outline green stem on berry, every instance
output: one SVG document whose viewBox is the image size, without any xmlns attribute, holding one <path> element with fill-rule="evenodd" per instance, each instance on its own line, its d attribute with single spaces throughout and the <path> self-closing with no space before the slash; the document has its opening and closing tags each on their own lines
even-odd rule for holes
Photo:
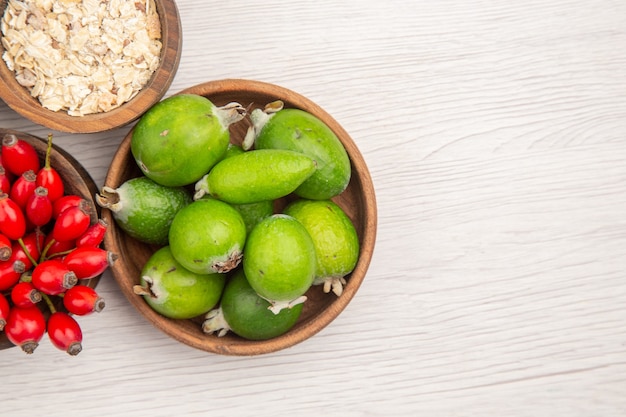
<svg viewBox="0 0 626 417">
<path fill-rule="evenodd" d="M 44 168 L 49 169 L 51 168 L 50 160 L 50 156 L 51 154 L 53 137 L 52 133 L 49 133 L 47 139 L 47 147 L 45 157 L 45 163 Z"/>
<path fill-rule="evenodd" d="M 46 259 L 52 259 L 58 257 L 62 257 L 74 251 L 74 249 L 68 249 L 70 250 L 60 252 L 56 252 L 50 255 L 50 257 Z"/>
<path fill-rule="evenodd" d="M 56 242 L 56 240 L 52 238 L 48 243 L 43 249 L 40 256 L 40 260 L 42 261 L 46 259 L 47 254 L 49 250 Z"/>
<path fill-rule="evenodd" d="M 22 238 L 18 238 L 18 242 L 21 247 L 24 251 L 24 252 L 27 257 L 32 263 L 35 266 L 39 263 L 34 259 L 30 253 L 30 252 L 24 243 Z"/>
<path fill-rule="evenodd" d="M 42 297 L 45 301 L 51 313 L 53 314 L 57 311 L 52 301 L 48 295 L 42 292 L 41 293 Z"/>
</svg>

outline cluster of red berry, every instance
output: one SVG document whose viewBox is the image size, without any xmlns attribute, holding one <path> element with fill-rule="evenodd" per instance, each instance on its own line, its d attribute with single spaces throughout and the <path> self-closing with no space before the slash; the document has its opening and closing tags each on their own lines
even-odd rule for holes
<svg viewBox="0 0 626 417">
<path fill-rule="evenodd" d="M 0 159 L 0 330 L 4 330 L 7 339 L 27 353 L 32 353 L 46 332 L 54 346 L 72 355 L 78 354 L 82 349 L 82 330 L 73 315 L 85 315 L 103 309 L 104 301 L 89 284 L 89 280 L 102 274 L 116 259 L 116 255 L 100 247 L 108 226 L 102 219 L 92 222 L 93 205 L 78 195 L 66 194 L 63 180 L 57 170 L 51 166 L 52 135 L 48 136 L 47 148 L 43 165 L 35 148 L 29 142 L 9 133 L 2 140 Z"/>
</svg>

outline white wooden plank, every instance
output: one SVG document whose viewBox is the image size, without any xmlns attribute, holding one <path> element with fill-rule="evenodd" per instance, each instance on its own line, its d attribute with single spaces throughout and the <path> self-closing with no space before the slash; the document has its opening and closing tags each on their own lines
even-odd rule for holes
<svg viewBox="0 0 626 417">
<path fill-rule="evenodd" d="M 215 2 L 180 0 L 178 4 L 184 29 L 182 62 L 170 93 L 210 79 L 241 77 L 273 82 L 305 94 L 332 114 L 352 135 L 368 163 L 377 191 L 379 223 L 377 245 L 368 276 L 353 301 L 339 318 L 312 339 L 284 351 L 253 358 L 226 357 L 198 352 L 163 335 L 134 311 L 108 274 L 98 286 L 107 300 L 106 311 L 85 320 L 85 350 L 76 358 L 65 357 L 45 342 L 29 358 L 14 348 L 1 352 L 0 370 L 2 415 L 15 415 L 29 411 L 48 416 L 121 414 L 131 416 L 256 415 L 416 416 L 623 416 L 626 408 L 623 392 L 626 382 L 626 250 L 626 58 L 625 3 L 611 0 L 499 1 L 423 1 Z M 76 156 L 101 185 L 109 162 L 128 128 L 102 134 L 80 135 L 57 134 L 57 142 Z M 0 103 L 0 125 L 44 136 L 48 131 L 28 122 Z"/>
</svg>

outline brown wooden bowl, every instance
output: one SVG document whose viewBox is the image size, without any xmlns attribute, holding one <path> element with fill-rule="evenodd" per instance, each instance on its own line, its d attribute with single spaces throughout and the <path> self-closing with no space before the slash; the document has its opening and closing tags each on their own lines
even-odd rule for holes
<svg viewBox="0 0 626 417">
<path fill-rule="evenodd" d="M 98 191 L 97 187 L 90 175 L 80 163 L 64 150 L 53 143 L 52 150 L 50 156 L 51 166 L 57 170 L 63 179 L 65 190 L 65 194 L 72 194 L 80 196 L 91 203 L 92 209 L 92 223 L 96 222 L 101 214 L 101 210 L 94 200 L 95 195 Z M 38 153 L 43 167 L 47 146 L 47 140 L 18 131 L 0 128 L 0 142 L 6 134 L 13 134 L 33 145 Z M 0 350 L 14 346 L 6 337 L 4 332 L 0 330 Z M 100 276 L 87 280 L 81 281 L 81 285 L 87 285 L 95 289 L 100 279 Z"/>
<path fill-rule="evenodd" d="M 328 114 L 310 100 L 292 91 L 275 85 L 254 81 L 231 79 L 204 83 L 185 89 L 179 93 L 192 93 L 207 97 L 215 104 L 219 106 L 235 101 L 252 110 L 279 99 L 285 103 L 285 107 L 297 108 L 310 112 L 325 122 L 339 138 L 348 152 L 352 165 L 352 177 L 347 189 L 333 200 L 343 208 L 354 223 L 361 245 L 360 257 L 357 266 L 347 278 L 347 284 L 341 296 L 323 292 L 322 286 L 314 286 L 307 293 L 307 298 L 300 319 L 290 331 L 278 337 L 264 341 L 249 341 L 230 333 L 222 337 L 203 333 L 201 329 L 202 318 L 186 320 L 174 320 L 163 317 L 150 308 L 143 298 L 133 292 L 133 286 L 139 284 L 141 270 L 155 248 L 127 236 L 119 227 L 115 227 L 110 211 L 103 209 L 103 217 L 111 225 L 105 241 L 108 248 L 121 256 L 112 267 L 112 272 L 122 291 L 131 304 L 152 324 L 171 337 L 192 347 L 210 352 L 228 355 L 257 355 L 284 349 L 311 337 L 326 326 L 341 313 L 356 293 L 366 274 L 374 248 L 377 223 L 377 211 L 373 184 L 366 164 L 356 145 L 345 130 Z M 105 180 L 105 186 L 116 188 L 127 180 L 142 175 L 130 151 L 132 130 L 124 139 L 113 159 Z M 245 120 L 231 126 L 231 143 L 240 144 L 249 125 Z"/>
<path fill-rule="evenodd" d="M 52 111 L 42 106 L 38 100 L 30 95 L 29 91 L 18 83 L 13 72 L 8 69 L 4 60 L 0 58 L 0 97 L 11 108 L 31 121 L 46 127 L 60 131 L 74 133 L 91 133 L 105 131 L 123 126 L 135 120 L 154 104 L 162 98 L 169 88 L 177 71 L 180 59 L 182 46 L 182 32 L 179 14 L 176 4 L 173 0 L 155 0 L 158 13 L 160 18 L 162 46 L 160 65 L 143 89 L 132 99 L 121 106 L 108 112 L 79 116 L 70 116 L 64 111 Z M 0 15 L 4 14 L 8 0 L 0 0 Z M 4 54 L 4 48 L 0 42 L 0 55 Z"/>
</svg>

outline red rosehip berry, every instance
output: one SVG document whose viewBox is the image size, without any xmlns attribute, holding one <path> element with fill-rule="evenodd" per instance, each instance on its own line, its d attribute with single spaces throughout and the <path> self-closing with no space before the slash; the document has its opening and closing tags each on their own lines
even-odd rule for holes
<svg viewBox="0 0 626 417">
<path fill-rule="evenodd" d="M 77 278 L 75 273 L 67 268 L 60 260 L 50 259 L 40 263 L 32 270 L 32 283 L 38 290 L 48 295 L 58 295 L 77 284 Z"/>
<path fill-rule="evenodd" d="M 11 185 L 11 180 L 7 174 L 6 171 L 3 166 L 0 165 L 0 192 L 7 193 L 7 195 L 10 191 Z"/>
<path fill-rule="evenodd" d="M 29 221 L 34 225 L 40 227 L 48 223 L 52 217 L 52 202 L 48 195 L 48 189 L 39 185 L 31 195 L 25 206 L 26 215 Z"/>
<path fill-rule="evenodd" d="M 9 197 L 6 193 L 0 193 L 0 232 L 12 240 L 17 240 L 23 237 L 26 231 L 26 220 L 24 215 L 19 206 L 12 200 Z"/>
<path fill-rule="evenodd" d="M 48 319 L 47 328 L 48 334 L 51 341 L 55 347 L 66 352 L 71 355 L 74 356 L 81 352 L 82 348 L 82 342 L 83 338 L 81 329 L 79 324 L 75 319 L 65 312 L 57 311 L 52 314 Z"/>
<path fill-rule="evenodd" d="M 44 165 L 37 173 L 36 178 L 37 185 L 48 189 L 48 195 L 51 201 L 53 202 L 64 195 L 64 184 L 60 175 L 55 168 L 51 166 L 50 160 L 50 156 L 52 149 L 52 134 L 48 134 L 48 142 Z"/>
<path fill-rule="evenodd" d="M 53 258 L 59 256 L 64 256 L 76 247 L 74 240 L 64 241 L 56 241 L 52 239 L 52 235 L 48 234 L 46 237 L 44 242 L 43 247 L 46 248 L 45 259 Z"/>
<path fill-rule="evenodd" d="M 95 247 L 99 246 L 102 242 L 104 238 L 108 226 L 107 222 L 103 219 L 99 219 L 96 223 L 90 226 L 84 234 L 79 237 L 76 241 L 76 246 L 81 247 L 86 246 Z"/>
<path fill-rule="evenodd" d="M 42 312 L 37 306 L 25 307 L 19 307 L 15 306 L 10 310 L 7 322 L 5 326 L 4 331 L 9 341 L 15 345 L 20 347 L 25 353 L 29 354 L 33 353 L 43 336 L 46 330 L 46 321 Z"/>
<path fill-rule="evenodd" d="M 12 288 L 10 297 L 12 301 L 15 306 L 24 307 L 29 307 L 34 305 L 43 299 L 42 298 L 41 293 L 33 286 L 32 282 L 27 282 L 19 282 Z"/>
<path fill-rule="evenodd" d="M 13 257 L 6 261 L 0 262 L 0 291 L 6 291 L 13 287 L 19 280 L 21 276 L 26 270 L 24 263 L 22 261 L 13 259 Z"/>
<path fill-rule="evenodd" d="M 0 294 L 0 331 L 2 331 L 6 325 L 10 310 L 10 306 L 8 301 L 6 297 L 1 293 Z"/>
<path fill-rule="evenodd" d="M 105 302 L 103 298 L 99 296 L 95 289 L 85 285 L 76 285 L 66 291 L 63 299 L 63 303 L 65 307 L 70 313 L 82 316 L 90 314 L 94 312 L 100 312 L 105 306 Z"/>
<path fill-rule="evenodd" d="M 2 164 L 6 170 L 18 176 L 24 172 L 30 170 L 37 172 L 40 167 L 39 157 L 34 147 L 29 143 L 24 140 L 19 138 L 13 134 L 7 134 L 3 137 L 1 150 L 2 148 L 1 156 Z"/>
<path fill-rule="evenodd" d="M 30 270 L 35 264 L 40 256 L 45 236 L 42 234 L 35 231 L 28 234 L 22 239 L 22 245 L 17 242 L 13 242 L 12 253 L 12 259 L 21 261 L 24 264 L 25 270 Z"/>
<path fill-rule="evenodd" d="M 53 202 L 53 219 L 57 219 L 61 212 L 70 207 L 75 206 L 79 206 L 84 199 L 77 195 L 66 195 L 59 198 Z"/>
<path fill-rule="evenodd" d="M 91 224 L 91 207 L 86 200 L 82 200 L 78 206 L 69 207 L 61 212 L 54 223 L 53 229 L 51 233 L 54 240 L 59 241 L 65 241 L 74 240 L 81 236 L 88 228 Z"/>
<path fill-rule="evenodd" d="M 21 174 L 15 181 L 12 185 L 9 195 L 10 199 L 12 200 L 23 210 L 28 200 L 33 193 L 37 186 L 36 179 L 36 175 L 33 170 L 29 170 Z"/>
<path fill-rule="evenodd" d="M 12 243 L 10 239 L 4 235 L 0 233 L 0 261 L 4 261 L 8 260 L 11 256 L 12 252 Z"/>
<path fill-rule="evenodd" d="M 111 265 L 117 260 L 117 255 L 112 252 L 96 247 L 85 246 L 77 248 L 65 256 L 63 262 L 67 268 L 74 272 L 78 279 L 88 279 L 93 278 L 101 274 Z"/>
</svg>

